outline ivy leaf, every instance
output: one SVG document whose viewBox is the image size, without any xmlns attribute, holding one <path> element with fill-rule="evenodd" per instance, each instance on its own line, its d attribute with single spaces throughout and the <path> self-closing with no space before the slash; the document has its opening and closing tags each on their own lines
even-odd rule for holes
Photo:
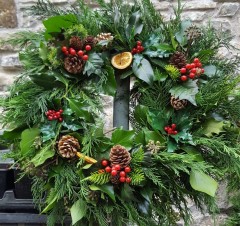
<svg viewBox="0 0 240 226">
<path fill-rule="evenodd" d="M 212 65 L 207 65 L 205 66 L 204 67 L 204 74 L 211 78 L 212 77 L 216 74 L 217 69 L 216 66 Z"/>
<path fill-rule="evenodd" d="M 141 11 L 139 10 L 135 12 L 134 12 L 129 19 L 128 24 L 126 28 L 126 35 L 128 39 L 130 39 L 136 35 L 141 33 L 143 28 L 143 26 L 141 16 Z"/>
<path fill-rule="evenodd" d="M 213 136 L 213 134 L 218 134 L 222 132 L 224 132 L 223 125 L 224 127 L 224 122 L 222 121 L 218 121 L 213 118 L 212 118 L 208 120 L 203 124 L 203 130 L 204 136 L 205 134 L 208 138 L 209 137 Z"/>
<path fill-rule="evenodd" d="M 115 78 L 114 69 L 112 67 L 108 66 L 106 67 L 107 71 L 107 81 L 105 83 L 104 82 L 102 86 L 104 93 L 104 94 L 109 95 L 114 97 L 115 96 L 117 84 Z"/>
<path fill-rule="evenodd" d="M 149 61 L 144 58 L 142 59 L 140 64 L 137 64 L 135 60 L 135 59 L 136 54 L 134 57 L 133 66 L 132 65 L 133 72 L 135 75 L 135 76 L 144 81 L 150 85 L 153 83 L 154 77 L 154 73 L 151 65 Z"/>
<path fill-rule="evenodd" d="M 81 199 L 77 201 L 73 204 L 73 205 L 70 210 L 72 221 L 72 225 L 76 224 L 79 221 L 86 215 L 87 209 L 87 205 L 85 201 Z"/>
<path fill-rule="evenodd" d="M 198 191 L 203 192 L 213 197 L 214 197 L 218 186 L 218 183 L 213 179 L 209 176 L 203 172 L 195 170 L 192 170 L 190 174 L 190 183 L 193 189 L 194 189 Z"/>
<path fill-rule="evenodd" d="M 36 167 L 40 166 L 41 165 L 48 159 L 54 156 L 55 154 L 56 153 L 52 150 L 51 150 L 49 146 L 46 147 L 41 150 L 35 155 L 31 161 L 35 166 Z"/>
<path fill-rule="evenodd" d="M 39 136 L 40 132 L 38 128 L 29 128 L 31 129 L 27 129 L 22 132 L 21 136 L 21 140 L 20 144 L 21 154 L 24 155 L 31 151 L 33 148 L 32 146 L 34 142 L 36 137 Z"/>
<path fill-rule="evenodd" d="M 185 99 L 192 103 L 192 104 L 196 106 L 196 102 L 195 97 L 198 92 L 197 80 L 193 81 L 194 80 L 188 80 L 188 81 L 184 83 L 181 85 L 177 85 L 170 89 L 170 93 L 175 97 L 181 99 L 179 100 Z"/>
<path fill-rule="evenodd" d="M 129 131 L 120 129 L 116 129 L 112 134 L 112 143 L 115 145 L 119 144 L 120 145 L 124 146 L 125 148 L 130 149 L 132 146 L 135 135 L 135 132 L 133 131 Z"/>
<path fill-rule="evenodd" d="M 189 27 L 190 27 L 192 23 L 190 23 L 192 22 L 188 20 L 184 20 L 183 22 L 182 20 L 180 27 L 180 31 L 175 34 L 176 40 L 181 44 L 179 45 L 183 46 L 187 44 L 187 39 L 185 34 L 185 30 Z"/>
<path fill-rule="evenodd" d="M 89 188 L 94 191 L 99 190 L 105 193 L 115 202 L 116 202 L 114 190 L 112 185 L 109 185 L 105 184 L 103 185 L 90 185 Z"/>
<path fill-rule="evenodd" d="M 43 142 L 45 142 L 54 138 L 55 138 L 56 134 L 55 129 L 56 129 L 57 121 L 50 121 L 52 122 L 48 122 L 48 123 L 43 125 L 40 129 L 40 130 L 42 134 Z"/>
<path fill-rule="evenodd" d="M 84 69 L 83 73 L 88 75 L 89 76 L 93 74 L 99 75 L 99 77 L 102 73 L 102 67 L 104 64 L 104 62 L 101 56 L 101 54 L 94 53 L 90 53 L 89 56 L 89 57 L 84 67 Z"/>
</svg>

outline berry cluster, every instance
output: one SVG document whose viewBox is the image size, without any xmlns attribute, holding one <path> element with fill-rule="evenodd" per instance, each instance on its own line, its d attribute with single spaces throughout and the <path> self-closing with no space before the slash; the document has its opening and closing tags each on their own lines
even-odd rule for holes
<svg viewBox="0 0 240 226">
<path fill-rule="evenodd" d="M 180 76 L 181 81 L 187 81 L 189 77 L 189 79 L 194 79 L 204 73 L 204 69 L 202 68 L 202 64 L 198 58 L 194 58 L 193 62 L 190 64 L 186 64 L 185 67 L 184 67 L 180 69 L 181 77 Z"/>
<path fill-rule="evenodd" d="M 53 120 L 59 120 L 57 121 L 62 122 L 63 120 L 62 115 L 63 111 L 61 108 L 59 111 L 51 110 L 49 110 L 45 113 L 48 119 L 48 120 L 52 121 Z"/>
<path fill-rule="evenodd" d="M 134 54 L 138 54 L 144 51 L 144 47 L 142 46 L 142 42 L 141 41 L 137 41 L 137 45 L 132 49 L 131 53 Z"/>
<path fill-rule="evenodd" d="M 89 45 L 86 45 L 85 48 L 85 50 L 81 50 L 77 51 L 73 48 L 71 47 L 69 48 L 65 46 L 62 47 L 62 51 L 66 56 L 70 55 L 74 56 L 78 55 L 82 60 L 87 61 L 88 59 L 88 55 L 85 53 L 91 50 L 93 48 Z"/>
<path fill-rule="evenodd" d="M 127 173 L 131 172 L 131 168 L 128 166 L 124 168 L 120 168 L 122 167 L 118 164 L 117 165 L 113 165 L 111 168 L 109 165 L 109 161 L 107 160 L 102 160 L 101 164 L 105 167 L 105 171 L 108 173 L 111 173 L 112 176 L 116 176 L 119 175 L 119 181 L 122 183 L 129 183 L 131 182 L 131 178 L 129 177 L 127 177 Z"/>
<path fill-rule="evenodd" d="M 179 132 L 176 130 L 176 124 L 172 124 L 171 126 L 165 126 L 164 129 L 169 135 L 175 135 Z"/>
</svg>

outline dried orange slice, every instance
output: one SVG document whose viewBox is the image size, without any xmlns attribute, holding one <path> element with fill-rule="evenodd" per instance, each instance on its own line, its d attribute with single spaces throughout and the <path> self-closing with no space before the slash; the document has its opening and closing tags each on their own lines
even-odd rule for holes
<svg viewBox="0 0 240 226">
<path fill-rule="evenodd" d="M 132 61 L 132 57 L 133 59 L 131 52 L 125 52 L 118 54 L 112 57 L 112 58 L 111 62 L 114 67 L 118 69 L 124 69 L 128 67 L 131 63 Z"/>
</svg>

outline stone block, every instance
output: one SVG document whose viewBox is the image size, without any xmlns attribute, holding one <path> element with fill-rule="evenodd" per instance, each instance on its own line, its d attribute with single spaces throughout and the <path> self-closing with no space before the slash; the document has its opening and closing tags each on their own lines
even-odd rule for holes
<svg viewBox="0 0 240 226">
<path fill-rule="evenodd" d="M 182 18 L 185 19 L 189 19 L 193 21 L 197 21 L 196 22 L 204 20 L 206 17 L 206 12 L 183 12 L 182 14 Z"/>
<path fill-rule="evenodd" d="M 167 10 L 171 7 L 170 3 L 166 1 L 152 0 L 152 2 L 154 6 L 157 10 Z"/>
<path fill-rule="evenodd" d="M 212 23 L 213 27 L 217 30 L 228 33 L 229 33 L 233 32 L 231 30 L 231 23 L 227 20 L 213 20 Z"/>
<path fill-rule="evenodd" d="M 239 8 L 239 3 L 224 3 L 221 7 L 219 12 L 219 16 L 224 17 L 231 17 L 235 15 Z"/>
<path fill-rule="evenodd" d="M 0 27 L 7 28 L 13 28 L 17 27 L 18 23 L 17 21 L 16 10 L 16 6 L 14 0 L 0 0 Z"/>
<path fill-rule="evenodd" d="M 3 69 L 8 70 L 14 70 L 21 69 L 22 66 L 20 62 L 17 54 L 15 54 L 13 55 L 3 56 L 1 59 L 0 65 Z"/>
<path fill-rule="evenodd" d="M 217 3 L 215 2 L 208 1 L 204 0 L 205 1 L 189 1 L 183 4 L 184 10 L 202 10 L 215 9 L 217 7 Z"/>
<path fill-rule="evenodd" d="M 7 73 L 3 71 L 0 71 L 0 92 L 2 92 L 7 91 L 7 87 L 11 85 L 13 83 L 14 79 L 14 77 L 19 73 L 10 72 L 12 73 L 7 72 Z"/>
</svg>

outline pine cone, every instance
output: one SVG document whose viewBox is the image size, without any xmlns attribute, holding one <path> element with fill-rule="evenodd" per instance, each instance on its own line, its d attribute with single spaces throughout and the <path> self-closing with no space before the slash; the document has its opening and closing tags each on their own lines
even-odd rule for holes
<svg viewBox="0 0 240 226">
<path fill-rule="evenodd" d="M 118 173 L 116 176 L 111 176 L 110 179 L 111 183 L 117 185 L 120 183 L 119 179 L 120 177 Z"/>
<path fill-rule="evenodd" d="M 173 97 L 175 96 L 171 96 L 171 101 L 170 101 L 172 106 L 173 106 L 174 109 L 178 110 L 182 109 L 187 105 L 188 101 L 184 99 L 182 100 L 181 100 L 178 98 Z"/>
<path fill-rule="evenodd" d="M 68 135 L 63 135 L 65 136 L 62 136 L 58 143 L 58 151 L 60 155 L 64 158 L 71 158 L 75 156 L 77 152 L 80 148 L 80 146 L 78 140 L 72 136 Z"/>
<path fill-rule="evenodd" d="M 111 165 L 116 165 L 118 164 L 122 167 L 120 168 L 124 168 L 130 164 L 131 158 L 130 154 L 126 149 L 126 148 L 120 145 L 116 145 L 112 147 L 110 153 L 110 159 Z"/>
<path fill-rule="evenodd" d="M 179 52 L 175 52 L 170 59 L 170 64 L 175 66 L 175 67 L 180 69 L 186 65 L 186 58 L 184 54 L 185 53 Z"/>
<path fill-rule="evenodd" d="M 83 46 L 82 40 L 78 37 L 76 36 L 74 36 L 70 38 L 69 43 L 70 47 L 71 47 L 77 51 L 81 50 Z"/>
<path fill-rule="evenodd" d="M 190 27 L 185 30 L 185 34 L 187 38 L 187 40 L 193 40 L 200 37 L 201 35 L 201 30 L 195 25 L 191 25 Z"/>
<path fill-rule="evenodd" d="M 112 41 L 113 39 L 113 35 L 112 37 L 111 33 L 101 33 L 97 35 L 95 39 L 97 42 L 105 40 L 108 41 Z"/>
<path fill-rule="evenodd" d="M 89 46 L 94 47 L 96 43 L 95 37 L 93 36 L 87 36 L 84 40 L 84 47 L 87 45 L 91 45 Z"/>
<path fill-rule="evenodd" d="M 72 74 L 78 74 L 82 72 L 83 71 L 84 61 L 80 58 L 77 56 L 69 56 L 64 59 L 64 67 L 66 70 L 67 71 Z"/>
</svg>

